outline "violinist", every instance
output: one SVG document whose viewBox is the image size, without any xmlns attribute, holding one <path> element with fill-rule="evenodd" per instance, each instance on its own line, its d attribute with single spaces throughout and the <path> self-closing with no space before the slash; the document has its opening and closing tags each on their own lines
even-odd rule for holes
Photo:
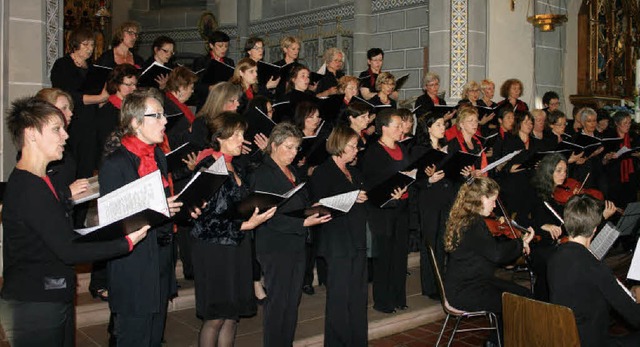
<svg viewBox="0 0 640 347">
<path fill-rule="evenodd" d="M 604 156 L 603 161 L 605 171 L 608 182 L 609 193 L 608 197 L 619 206 L 625 206 L 629 203 L 637 200 L 638 175 L 637 170 L 637 159 L 640 155 L 637 152 L 633 153 L 629 153 L 620 157 L 615 156 L 615 153 L 609 153 Z M 619 111 L 614 114 L 613 121 L 615 128 L 609 132 L 608 137 L 619 137 L 624 139 L 619 148 L 625 147 L 632 148 L 639 145 L 637 136 L 630 132 L 631 122 L 632 124 L 631 115 L 625 112 Z"/>
<path fill-rule="evenodd" d="M 447 221 L 444 242 L 445 249 L 449 254 L 444 280 L 448 300 L 453 307 L 464 310 L 474 311 L 487 310 L 500 315 L 502 311 L 501 297 L 504 291 L 527 297 L 531 295 L 527 289 L 511 282 L 495 277 L 495 272 L 499 266 L 510 264 L 522 255 L 529 253 L 529 244 L 534 235 L 533 231 L 511 240 L 499 241 L 490 234 L 484 220 L 495 208 L 499 190 L 498 184 L 492 179 L 484 177 L 477 177 L 461 187 L 455 200 Z M 490 342 L 498 344 L 498 336 L 492 333 Z M 498 317 L 499 326 L 502 320 Z"/>
<path fill-rule="evenodd" d="M 426 178 L 417 181 L 415 185 L 419 209 L 419 215 L 421 235 L 420 252 L 420 270 L 422 294 L 433 299 L 439 299 L 438 291 L 426 247 L 427 243 L 433 248 L 438 265 L 442 267 L 444 263 L 445 255 L 443 239 L 447 217 L 454 200 L 456 191 L 452 181 L 445 176 L 443 171 L 436 171 L 435 164 L 425 169 Z M 414 151 L 418 156 L 431 150 L 444 151 L 445 143 L 444 137 L 445 127 L 445 122 L 442 115 L 431 116 L 427 115 L 421 115 L 416 130 L 416 140 Z"/>
</svg>

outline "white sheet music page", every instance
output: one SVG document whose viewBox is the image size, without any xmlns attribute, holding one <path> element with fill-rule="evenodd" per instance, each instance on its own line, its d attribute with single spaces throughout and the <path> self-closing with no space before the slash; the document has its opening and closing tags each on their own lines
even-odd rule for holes
<svg viewBox="0 0 640 347">
<path fill-rule="evenodd" d="M 629 279 L 640 281 L 640 254 L 639 250 L 640 246 L 640 239 L 639 239 L 634 252 L 630 266 L 627 276 L 628 280 Z"/>
<path fill-rule="evenodd" d="M 161 213 L 169 217 L 170 215 L 160 171 L 157 170 L 152 173 L 136 180 L 98 199 L 98 218 L 100 225 L 106 225 L 125 218 L 148 208 Z"/>
<path fill-rule="evenodd" d="M 600 260 L 604 257 L 613 244 L 617 239 L 620 233 L 611 223 L 607 223 L 593 240 L 592 240 L 589 248 L 596 258 Z"/>
<path fill-rule="evenodd" d="M 356 201 L 360 191 L 358 189 L 353 191 L 329 197 L 324 198 L 319 200 L 319 203 L 324 206 L 346 213 L 349 212 L 352 207 Z"/>
</svg>

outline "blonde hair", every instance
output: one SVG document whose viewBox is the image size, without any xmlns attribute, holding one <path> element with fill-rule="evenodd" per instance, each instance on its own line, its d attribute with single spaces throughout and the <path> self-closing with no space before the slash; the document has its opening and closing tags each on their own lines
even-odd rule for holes
<svg viewBox="0 0 640 347">
<path fill-rule="evenodd" d="M 444 247 L 447 252 L 453 252 L 459 245 L 469 227 L 477 218 L 481 218 L 480 214 L 483 210 L 482 197 L 488 198 L 497 195 L 500 187 L 493 179 L 486 177 L 477 177 L 467 184 L 463 184 L 459 191 L 450 211 L 445 233 L 444 238 Z"/>
<path fill-rule="evenodd" d="M 236 66 L 233 75 L 229 81 L 231 83 L 237 85 L 241 87 L 244 92 L 245 89 L 245 85 L 244 87 L 245 82 L 241 74 L 244 73 L 251 68 L 256 67 L 257 69 L 257 63 L 252 59 L 247 57 L 240 60 Z M 257 84 L 249 85 L 255 93 L 257 90 Z"/>
<path fill-rule="evenodd" d="M 473 90 L 474 89 L 480 90 L 480 86 L 477 82 L 473 81 L 470 81 L 464 86 L 462 94 L 462 99 L 466 99 L 470 98 L 468 96 L 469 91 Z"/>
<path fill-rule="evenodd" d="M 294 36 L 285 36 L 287 37 L 283 37 L 280 42 L 281 49 L 283 50 L 289 47 L 293 44 L 296 43 L 297 43 L 300 47 L 301 43 L 300 39 Z"/>
<path fill-rule="evenodd" d="M 385 71 L 386 72 L 381 72 L 376 79 L 375 86 L 376 90 L 379 91 L 381 90 L 382 84 L 386 83 L 389 81 L 393 81 L 391 82 L 395 83 L 395 77 L 394 75 L 390 73 Z"/>
<path fill-rule="evenodd" d="M 478 112 L 476 108 L 472 106 L 468 105 L 461 105 L 458 110 L 457 122 L 456 124 L 459 130 L 459 124 L 463 122 L 469 117 L 473 115 L 477 116 L 478 118 Z"/>
<path fill-rule="evenodd" d="M 357 87 L 359 81 L 357 77 L 348 75 L 346 75 L 341 77 L 338 81 L 338 92 L 343 94 L 345 90 L 349 83 L 355 83 Z"/>
</svg>

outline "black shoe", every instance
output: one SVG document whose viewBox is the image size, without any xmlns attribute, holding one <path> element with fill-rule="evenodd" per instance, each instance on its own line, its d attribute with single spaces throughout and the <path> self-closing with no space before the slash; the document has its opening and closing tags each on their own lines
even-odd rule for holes
<svg viewBox="0 0 640 347">
<path fill-rule="evenodd" d="M 303 292 L 308 295 L 314 295 L 315 293 L 315 291 L 312 285 L 304 285 L 302 289 Z"/>
<path fill-rule="evenodd" d="M 398 305 L 400 306 L 396 306 L 397 311 L 398 310 L 402 310 L 403 311 L 409 308 L 408 307 L 407 305 Z"/>
<path fill-rule="evenodd" d="M 397 311 L 394 309 L 382 308 L 376 307 L 374 304 L 373 309 L 379 312 L 385 313 L 388 314 L 394 313 Z"/>
</svg>

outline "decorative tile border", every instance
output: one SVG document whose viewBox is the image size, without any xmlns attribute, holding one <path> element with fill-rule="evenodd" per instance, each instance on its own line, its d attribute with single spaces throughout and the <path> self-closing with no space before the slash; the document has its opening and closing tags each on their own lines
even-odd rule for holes
<svg viewBox="0 0 640 347">
<path fill-rule="evenodd" d="M 453 98 L 460 98 L 464 87 L 467 81 L 468 44 L 468 7 L 467 0 L 451 0 L 451 34 L 450 45 L 451 49 L 450 54 L 450 96 Z"/>
<path fill-rule="evenodd" d="M 50 71 L 55 61 L 64 54 L 64 49 L 62 39 L 62 1 L 54 0 L 46 0 L 46 34 L 45 38 L 46 52 L 46 72 Z"/>
</svg>

